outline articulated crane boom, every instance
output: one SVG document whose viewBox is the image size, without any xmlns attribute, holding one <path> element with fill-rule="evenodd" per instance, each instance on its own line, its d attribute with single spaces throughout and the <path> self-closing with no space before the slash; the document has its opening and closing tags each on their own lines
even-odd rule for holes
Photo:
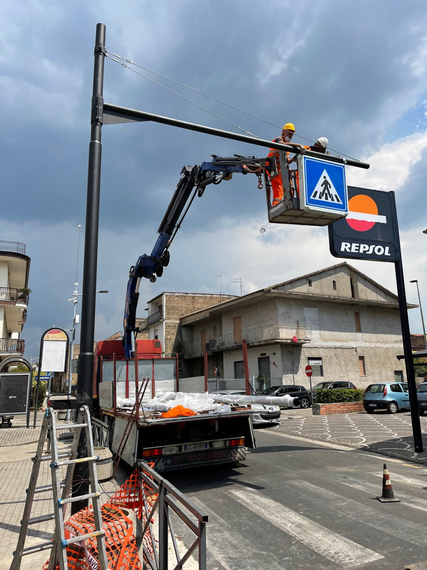
<svg viewBox="0 0 427 570">
<path fill-rule="evenodd" d="M 124 315 L 124 341 L 125 358 L 133 357 L 135 349 L 135 340 L 138 329 L 136 325 L 136 312 L 139 294 L 139 286 L 141 278 L 145 278 L 153 282 L 163 274 L 163 268 L 169 264 L 170 257 L 169 248 L 196 194 L 201 197 L 207 185 L 212 184 L 218 184 L 224 180 L 229 180 L 234 172 L 243 174 L 254 173 L 258 176 L 259 187 L 262 187 L 261 178 L 263 173 L 266 187 L 270 188 L 266 170 L 274 171 L 276 167 L 271 158 L 261 158 L 236 156 L 227 158 L 213 155 L 213 162 L 204 162 L 199 166 L 184 166 L 176 189 L 158 230 L 158 238 L 150 255 L 145 254 L 139 257 L 135 265 L 130 268 Z M 188 208 L 184 210 L 189 200 Z"/>
</svg>

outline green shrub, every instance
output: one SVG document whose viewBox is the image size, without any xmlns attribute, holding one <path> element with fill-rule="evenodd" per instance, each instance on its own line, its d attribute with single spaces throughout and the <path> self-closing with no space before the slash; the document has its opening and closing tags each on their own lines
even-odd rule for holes
<svg viewBox="0 0 427 570">
<path fill-rule="evenodd" d="M 42 408 L 44 400 L 46 396 L 47 386 L 47 382 L 43 381 L 39 383 L 38 401 L 38 405 L 37 409 L 38 409 Z M 36 379 L 32 379 L 31 396 L 31 407 L 34 408 L 34 403 L 36 392 L 37 387 L 37 383 Z"/>
<path fill-rule="evenodd" d="M 353 402 L 363 401 L 364 390 L 358 389 L 327 389 L 323 390 L 319 390 L 317 393 L 315 403 L 330 403 Z"/>
</svg>

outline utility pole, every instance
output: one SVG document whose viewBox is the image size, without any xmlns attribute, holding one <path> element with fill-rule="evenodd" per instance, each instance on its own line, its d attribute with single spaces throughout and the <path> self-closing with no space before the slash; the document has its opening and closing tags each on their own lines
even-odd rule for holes
<svg viewBox="0 0 427 570">
<path fill-rule="evenodd" d="M 234 278 L 234 280 L 230 283 L 240 283 L 240 296 L 242 296 L 242 279 L 240 278 Z"/>
<path fill-rule="evenodd" d="M 424 348 L 427 349 L 426 334 L 425 326 L 424 321 L 422 307 L 419 289 L 418 280 L 411 280 L 410 283 L 415 283 L 417 288 L 418 299 L 419 303 L 421 318 L 423 334 L 424 342 Z"/>
<path fill-rule="evenodd" d="M 220 303 L 222 299 L 222 275 L 217 275 L 214 277 L 219 277 L 219 281 L 220 295 Z"/>
</svg>

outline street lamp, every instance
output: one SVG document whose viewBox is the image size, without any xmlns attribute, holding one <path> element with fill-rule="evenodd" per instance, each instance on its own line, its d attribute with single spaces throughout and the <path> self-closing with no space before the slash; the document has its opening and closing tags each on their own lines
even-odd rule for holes
<svg viewBox="0 0 427 570">
<path fill-rule="evenodd" d="M 418 282 L 418 280 L 411 280 L 410 283 L 416 283 L 418 297 L 420 310 L 422 326 L 423 331 L 424 343 L 424 348 L 427 349 L 426 337 L 426 333 L 424 321 L 422 308 L 419 289 Z"/>
</svg>

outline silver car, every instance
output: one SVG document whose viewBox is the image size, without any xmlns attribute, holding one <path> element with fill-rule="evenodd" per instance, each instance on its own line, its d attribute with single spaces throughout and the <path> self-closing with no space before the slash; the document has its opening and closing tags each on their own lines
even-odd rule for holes
<svg viewBox="0 0 427 570">
<path fill-rule="evenodd" d="M 418 407 L 420 416 L 421 415 L 425 415 L 424 414 L 427 409 L 427 383 L 418 384 L 417 391 Z"/>
</svg>

